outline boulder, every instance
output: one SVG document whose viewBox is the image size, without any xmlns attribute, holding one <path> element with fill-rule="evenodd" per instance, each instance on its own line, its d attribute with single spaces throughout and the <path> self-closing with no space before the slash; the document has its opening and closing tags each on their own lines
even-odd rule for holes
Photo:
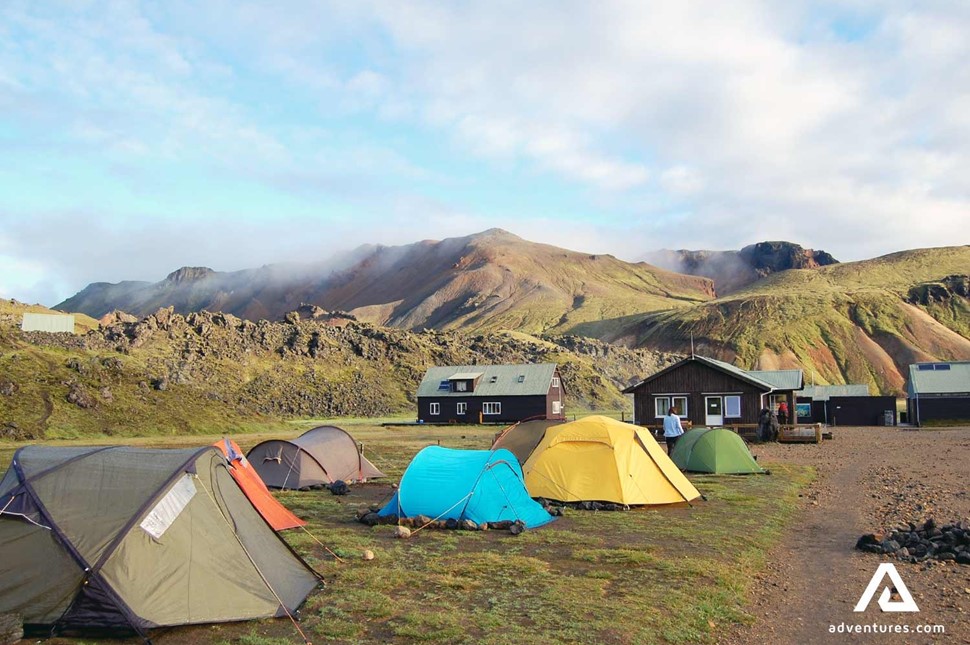
<svg viewBox="0 0 970 645">
<path fill-rule="evenodd" d="M 341 480 L 337 480 L 331 483 L 329 487 L 331 494 L 336 495 L 347 495 L 350 491 L 350 487 L 345 481 Z"/>
<path fill-rule="evenodd" d="M 508 530 L 510 534 L 514 535 L 518 535 L 522 533 L 526 530 L 525 524 L 521 520 L 517 520 L 512 523 Z"/>
<path fill-rule="evenodd" d="M 395 538 L 402 539 L 407 539 L 411 537 L 411 531 L 409 528 L 402 526 L 396 526 L 394 534 Z"/>
<path fill-rule="evenodd" d="M 375 526 L 379 524 L 380 518 L 377 513 L 370 512 L 365 514 L 360 518 L 360 522 L 366 525 L 371 527 Z"/>
<path fill-rule="evenodd" d="M 858 550 L 869 552 L 882 552 L 881 547 L 881 538 L 875 534 L 865 534 L 858 539 L 855 548 Z M 879 549 L 874 551 L 874 547 Z"/>
<path fill-rule="evenodd" d="M 475 522 L 469 519 L 461 520 L 460 527 L 463 530 L 475 531 L 479 529 L 479 525 Z"/>
<path fill-rule="evenodd" d="M 80 385 L 76 383 L 71 383 L 70 389 L 66 398 L 68 402 L 73 404 L 80 408 L 85 409 L 93 408 L 96 403 L 92 396 Z"/>
<path fill-rule="evenodd" d="M 23 626 L 22 619 L 19 615 L 11 613 L 0 613 L 0 645 L 10 645 L 19 641 L 23 638 Z"/>
</svg>

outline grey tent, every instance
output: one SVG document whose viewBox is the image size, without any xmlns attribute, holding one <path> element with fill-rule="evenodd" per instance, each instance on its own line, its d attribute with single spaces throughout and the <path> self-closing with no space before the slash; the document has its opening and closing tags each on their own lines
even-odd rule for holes
<svg viewBox="0 0 970 645">
<path fill-rule="evenodd" d="M 228 462 L 217 449 L 159 450 L 125 447 L 65 447 L 31 446 L 19 449 L 0 483 L 0 613 L 19 613 L 27 625 L 51 627 L 54 631 L 97 630 L 132 630 L 140 634 L 157 627 L 254 619 L 292 614 L 320 580 L 263 519 L 227 470 Z"/>
<path fill-rule="evenodd" d="M 524 464 L 542 439 L 548 428 L 563 423 L 558 420 L 533 420 L 517 423 L 510 427 L 498 436 L 492 446 L 493 450 L 503 448 L 512 452 L 520 464 Z"/>
<path fill-rule="evenodd" d="M 258 444 L 249 451 L 246 457 L 267 486 L 282 489 L 298 489 L 329 484 L 339 480 L 347 482 L 359 482 L 386 476 L 363 456 L 354 438 L 347 431 L 335 426 L 321 426 L 310 430 L 293 440 L 270 440 Z"/>
</svg>

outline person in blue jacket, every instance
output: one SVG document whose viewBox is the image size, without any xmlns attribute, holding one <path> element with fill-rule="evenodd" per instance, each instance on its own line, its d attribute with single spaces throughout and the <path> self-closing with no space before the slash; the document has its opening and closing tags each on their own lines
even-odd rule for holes
<svg viewBox="0 0 970 645">
<path fill-rule="evenodd" d="M 680 419 L 677 413 L 678 411 L 676 407 L 671 407 L 664 419 L 663 425 L 664 429 L 664 436 L 667 448 L 668 455 L 671 454 L 677 442 L 684 432 Z"/>
</svg>

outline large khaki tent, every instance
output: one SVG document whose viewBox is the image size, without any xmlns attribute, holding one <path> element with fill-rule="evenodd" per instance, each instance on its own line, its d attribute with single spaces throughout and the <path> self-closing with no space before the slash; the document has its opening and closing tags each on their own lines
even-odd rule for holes
<svg viewBox="0 0 970 645">
<path fill-rule="evenodd" d="M 602 416 L 590 416 L 568 423 L 550 427 L 523 467 L 526 485 L 531 495 L 565 502 L 601 501 L 632 505 L 658 505 L 688 502 L 702 496 L 674 464 L 649 433 L 636 426 Z"/>
<path fill-rule="evenodd" d="M 282 489 L 298 489 L 329 484 L 339 480 L 347 482 L 359 482 L 386 476 L 363 456 L 354 438 L 343 429 L 333 426 L 322 426 L 310 430 L 293 440 L 269 440 L 256 445 L 247 455 L 248 460 L 267 486 Z"/>
<path fill-rule="evenodd" d="M 155 627 L 254 619 L 292 614 L 318 584 L 318 577 L 265 522 L 230 475 L 226 459 L 217 449 L 157 450 L 126 447 L 58 447 L 32 446 L 18 450 L 0 485 L 0 611 L 22 615 L 25 624 L 48 626 L 55 630 L 133 630 L 141 634 Z"/>
<path fill-rule="evenodd" d="M 533 420 L 514 424 L 501 433 L 493 443 L 492 449 L 506 449 L 513 453 L 520 464 L 524 464 L 540 442 L 546 431 L 550 427 L 564 423 L 558 420 Z"/>
</svg>

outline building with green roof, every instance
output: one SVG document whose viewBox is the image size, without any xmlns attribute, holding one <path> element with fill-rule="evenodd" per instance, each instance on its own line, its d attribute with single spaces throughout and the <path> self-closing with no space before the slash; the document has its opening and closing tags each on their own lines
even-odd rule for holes
<svg viewBox="0 0 970 645">
<path fill-rule="evenodd" d="M 529 419 L 565 420 L 564 388 L 556 363 L 536 364 L 440 366 L 429 368 L 417 390 L 418 421 L 425 423 L 512 423 Z"/>
<path fill-rule="evenodd" d="M 694 426 L 757 425 L 760 410 L 767 407 L 773 410 L 784 401 L 792 412 L 795 408 L 794 392 L 803 388 L 802 370 L 750 371 L 716 359 L 695 355 L 666 368 L 623 391 L 634 396 L 634 423 L 647 426 L 660 425 L 669 408 L 674 407 L 682 419 L 691 421 Z"/>
<path fill-rule="evenodd" d="M 907 384 L 907 410 L 910 423 L 920 425 L 935 421 L 970 421 L 970 361 L 954 361 L 950 362 L 918 363 L 910 365 L 909 376 Z"/>
</svg>

